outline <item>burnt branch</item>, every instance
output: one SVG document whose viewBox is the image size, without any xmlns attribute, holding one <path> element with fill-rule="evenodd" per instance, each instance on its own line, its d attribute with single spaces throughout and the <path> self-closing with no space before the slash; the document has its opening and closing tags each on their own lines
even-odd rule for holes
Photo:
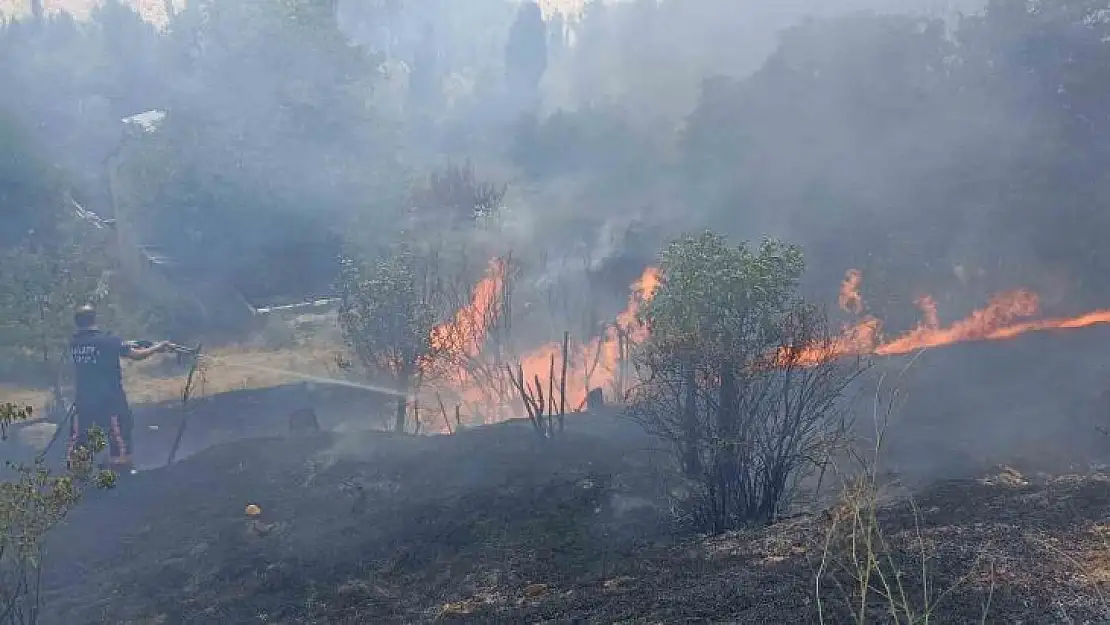
<svg viewBox="0 0 1110 625">
<path fill-rule="evenodd" d="M 523 405 L 537 435 L 546 439 L 554 438 L 556 433 L 555 424 L 557 418 L 559 425 L 559 432 L 565 431 L 566 388 L 567 348 L 569 341 L 569 332 L 565 332 L 563 347 L 564 359 L 560 369 L 560 377 L 556 379 L 556 367 L 554 353 L 550 357 L 547 383 L 547 394 L 544 393 L 544 383 L 539 374 L 533 374 L 533 381 L 526 381 L 522 365 L 518 364 L 515 370 L 509 365 L 505 364 L 505 370 Z M 558 401 L 554 395 L 556 387 L 560 390 Z"/>
<path fill-rule="evenodd" d="M 499 185 L 479 179 L 472 165 L 468 162 L 462 165 L 449 165 L 429 175 L 425 183 L 416 189 L 411 195 L 411 207 L 420 222 L 433 222 L 439 225 L 458 226 L 484 218 L 496 216 L 502 208 L 507 188 L 503 185 Z"/>
<path fill-rule="evenodd" d="M 697 492 L 688 502 L 691 521 L 706 529 L 719 532 L 749 524 L 771 521 L 783 513 L 800 480 L 826 464 L 830 454 L 845 442 L 850 426 L 849 413 L 842 401 L 847 388 L 866 368 L 861 361 L 840 358 L 822 315 L 810 307 L 798 305 L 781 314 L 770 328 L 753 326 L 748 335 L 725 337 L 718 346 L 703 346 L 697 341 L 648 344 L 639 359 L 643 381 L 631 391 L 630 413 L 649 433 L 671 443 L 687 477 Z"/>
</svg>

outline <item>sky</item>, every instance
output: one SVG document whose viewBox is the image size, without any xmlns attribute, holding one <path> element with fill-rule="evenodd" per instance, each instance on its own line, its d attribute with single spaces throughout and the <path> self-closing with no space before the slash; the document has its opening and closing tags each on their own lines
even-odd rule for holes
<svg viewBox="0 0 1110 625">
<path fill-rule="evenodd" d="M 99 0 L 43 0 L 44 9 L 48 12 L 58 12 L 64 10 L 80 18 L 87 17 L 90 11 L 99 4 Z M 164 4 L 163 0 L 125 0 L 130 4 L 139 8 L 140 12 L 148 19 L 156 23 L 162 23 L 165 17 Z M 0 13 L 6 16 L 29 13 L 31 0 L 0 0 Z M 175 6 L 183 6 L 186 0 L 174 0 Z"/>
<path fill-rule="evenodd" d="M 830 6 L 842 5 L 845 9 L 866 8 L 901 11 L 908 10 L 940 11 L 953 10 L 967 10 L 976 8 L 982 4 L 982 0 L 838 0 L 834 2 L 807 0 L 775 0 L 781 5 L 794 5 L 798 8 L 811 8 L 817 11 L 824 11 Z M 79 17 L 85 17 L 99 0 L 42 0 L 47 11 L 66 10 Z M 157 23 L 164 21 L 164 7 L 163 0 L 126 0 L 131 4 L 138 7 L 147 18 Z M 538 0 L 547 13 L 556 10 L 571 14 L 575 13 L 585 5 L 588 0 Z M 30 0 L 0 0 L 0 13 L 7 15 L 29 12 Z M 179 8 L 185 4 L 187 0 L 174 0 L 174 5 Z M 743 0 L 734 0 L 739 4 Z"/>
</svg>

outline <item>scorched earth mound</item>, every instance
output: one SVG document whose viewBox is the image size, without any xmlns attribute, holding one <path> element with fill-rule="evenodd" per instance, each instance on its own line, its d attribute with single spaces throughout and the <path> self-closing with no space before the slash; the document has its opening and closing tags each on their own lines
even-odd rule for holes
<svg viewBox="0 0 1110 625">
<path fill-rule="evenodd" d="M 444 436 L 418 437 L 371 433 L 241 441 L 205 450 L 171 467 L 138 474 L 113 491 L 94 493 L 51 538 L 43 623 L 66 625 L 101 623 L 666 623 L 689 622 L 780 623 L 818 622 L 819 607 L 826 623 L 853 622 L 846 611 L 851 584 L 844 585 L 842 538 L 826 542 L 830 528 L 844 528 L 842 511 L 797 516 L 767 528 L 709 538 L 682 535 L 674 525 L 651 441 L 617 418 L 581 416 L 571 420 L 564 438 L 541 442 L 526 424 L 511 423 Z M 1095 621 L 1110 616 L 1101 588 L 1110 576 L 1110 549 L 1102 525 L 1110 510 L 1110 479 L 1097 474 L 1080 477 L 1026 476 L 1010 469 L 994 479 L 946 482 L 886 505 L 878 516 L 890 548 L 884 557 L 898 570 L 907 593 L 920 605 L 925 574 L 934 622 L 1032 623 Z M 881 601 L 869 610 L 873 622 L 891 622 Z M 815 580 L 824 560 L 826 576 L 818 603 Z M 260 506 L 260 516 L 245 515 L 247 504 Z"/>
</svg>

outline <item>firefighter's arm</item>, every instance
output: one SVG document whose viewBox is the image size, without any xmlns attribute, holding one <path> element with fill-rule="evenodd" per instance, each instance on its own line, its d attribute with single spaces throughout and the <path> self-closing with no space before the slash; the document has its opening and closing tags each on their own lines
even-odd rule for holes
<svg viewBox="0 0 1110 625">
<path fill-rule="evenodd" d="M 166 351 L 171 344 L 169 341 L 163 341 L 144 348 L 137 347 L 132 344 L 125 344 L 123 355 L 130 360 L 141 361 L 146 359 L 153 355 Z"/>
</svg>

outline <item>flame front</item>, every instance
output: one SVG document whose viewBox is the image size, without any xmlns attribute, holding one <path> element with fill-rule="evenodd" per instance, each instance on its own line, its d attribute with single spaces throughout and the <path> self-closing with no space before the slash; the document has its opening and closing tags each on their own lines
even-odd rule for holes
<svg viewBox="0 0 1110 625">
<path fill-rule="evenodd" d="M 584 344 L 578 343 L 568 346 L 566 386 L 566 407 L 568 411 L 578 410 L 584 405 L 590 389 L 599 388 L 618 395 L 624 391 L 627 349 L 630 345 L 643 341 L 648 331 L 637 318 L 642 306 L 653 297 L 660 284 L 659 270 L 649 266 L 632 286 L 627 306 L 616 318 L 615 323 L 609 326 L 602 335 Z M 520 359 L 525 381 L 533 381 L 537 378 L 547 385 L 551 372 L 552 360 L 554 360 L 556 385 L 561 375 L 562 343 L 552 342 L 531 351 Z M 549 394 L 546 386 L 543 393 Z"/>
<path fill-rule="evenodd" d="M 473 289 L 470 304 L 457 310 L 450 321 L 433 328 L 429 338 L 433 353 L 447 355 L 449 360 L 467 357 L 476 358 L 484 347 L 489 321 L 502 314 L 502 295 L 504 287 L 506 266 L 503 260 L 495 258 L 491 260 L 484 276 Z"/>
<path fill-rule="evenodd" d="M 429 337 L 433 355 L 424 364 L 424 372 L 436 382 L 432 385 L 449 392 L 466 410 L 470 420 L 485 422 L 494 421 L 518 412 L 518 401 L 507 378 L 506 365 L 513 368 L 518 362 L 526 383 L 534 384 L 538 378 L 546 403 L 550 397 L 557 409 L 561 403 L 567 411 L 581 410 L 590 389 L 601 388 L 610 395 L 622 393 L 627 372 L 626 359 L 628 347 L 645 339 L 647 331 L 637 318 L 644 303 L 651 299 L 659 285 L 659 271 L 649 267 L 632 286 L 627 306 L 600 336 L 586 342 L 575 341 L 567 345 L 566 397 L 561 400 L 559 392 L 563 363 L 563 343 L 554 341 L 529 350 L 516 360 L 507 353 L 509 345 L 492 345 L 487 333 L 506 312 L 504 304 L 506 269 L 504 261 L 495 258 L 473 291 L 469 303 L 456 311 L 450 320 L 434 328 Z"/>
<path fill-rule="evenodd" d="M 862 313 L 864 309 L 864 302 L 859 291 L 859 288 L 862 282 L 862 275 L 860 271 L 852 269 L 847 272 L 844 280 L 841 285 L 838 301 L 840 308 L 845 311 L 858 315 Z"/>
<path fill-rule="evenodd" d="M 896 355 L 909 353 L 920 349 L 938 347 L 962 342 L 989 339 L 991 335 L 1003 329 L 1018 319 L 1035 315 L 1038 311 L 1038 298 L 1033 292 L 1018 290 L 995 296 L 985 308 L 973 311 L 968 317 L 954 323 L 948 327 L 932 326 L 921 324 L 900 337 L 876 346 L 874 353 L 878 355 Z M 933 308 L 933 322 L 936 323 L 935 308 Z"/>
<path fill-rule="evenodd" d="M 1054 329 L 1074 329 L 1110 322 L 1110 310 L 1099 310 L 1072 318 L 1019 321 L 1036 315 L 1039 310 L 1039 297 L 1031 291 L 1020 289 L 995 295 L 984 308 L 973 311 L 970 315 L 945 327 L 940 324 L 935 301 L 928 295 L 919 298 L 915 301 L 924 318 L 917 326 L 900 336 L 887 340 L 882 337 L 882 322 L 869 314 L 847 327 L 826 345 L 801 349 L 795 357 L 797 364 L 812 365 L 840 357 L 871 355 L 890 356 L 906 354 L 922 349 L 939 347 L 972 341 L 1011 339 L 1030 332 Z M 853 269 L 848 272 L 841 288 L 839 302 L 842 309 L 858 314 L 864 310 L 863 300 L 859 293 L 862 277 L 860 272 Z"/>
<path fill-rule="evenodd" d="M 493 321 L 506 314 L 504 297 L 506 265 L 496 258 L 474 289 L 469 304 L 459 309 L 450 320 L 432 330 L 430 343 L 450 369 L 443 379 L 460 402 L 467 405 L 471 420 L 494 421 L 519 409 L 519 401 L 504 376 L 507 366 L 518 362 L 525 382 L 535 386 L 537 379 L 546 403 L 557 410 L 561 402 L 567 411 L 578 411 L 584 406 L 589 390 L 599 388 L 618 401 L 631 379 L 627 364 L 628 348 L 646 339 L 648 330 L 637 318 L 643 306 L 658 290 L 661 278 L 658 268 L 648 268 L 632 286 L 627 306 L 599 337 L 585 342 L 576 341 L 567 345 L 566 396 L 561 400 L 558 388 L 564 360 L 562 342 L 553 341 L 530 350 L 517 360 L 500 351 L 485 367 L 472 364 L 490 356 L 487 333 Z M 1076 329 L 1110 322 L 1110 310 L 1097 310 L 1073 318 L 1031 319 L 1040 311 L 1037 294 L 1021 289 L 997 294 L 984 307 L 947 326 L 941 325 L 935 300 L 927 294 L 914 300 L 923 317 L 916 327 L 889 340 L 883 337 L 881 320 L 865 312 L 866 304 L 860 293 L 862 274 L 854 269 L 847 272 L 837 300 L 841 308 L 859 317 L 856 322 L 845 326 L 837 336 L 819 346 L 812 345 L 781 352 L 772 360 L 780 365 L 790 362 L 806 367 L 848 356 L 892 356 L 965 342 L 1011 339 L 1030 332 L 1058 329 Z"/>
<path fill-rule="evenodd" d="M 436 389 L 450 391 L 458 403 L 470 406 L 492 406 L 499 409 L 498 392 L 503 395 L 504 387 L 495 383 L 501 374 L 495 368 L 492 372 L 482 358 L 487 348 L 488 333 L 508 311 L 504 309 L 504 295 L 507 266 L 503 259 L 495 258 L 490 261 L 483 277 L 472 290 L 469 303 L 459 308 L 450 320 L 433 328 L 429 336 L 430 354 L 421 365 L 422 373 L 432 380 Z M 443 399 L 437 396 L 437 403 Z"/>
</svg>

